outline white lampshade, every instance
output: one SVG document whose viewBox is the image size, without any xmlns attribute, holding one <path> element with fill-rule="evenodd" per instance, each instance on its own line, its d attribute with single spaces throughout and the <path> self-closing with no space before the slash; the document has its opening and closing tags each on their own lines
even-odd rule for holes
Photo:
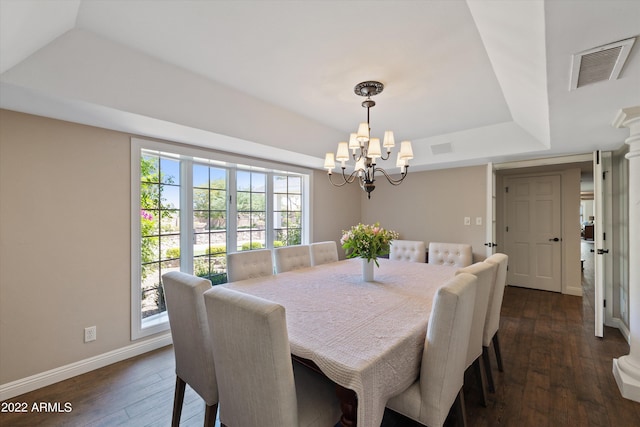
<svg viewBox="0 0 640 427">
<path fill-rule="evenodd" d="M 326 154 L 325 159 L 324 166 L 328 171 L 332 171 L 335 166 L 334 154 L 331 152 L 327 153 Z"/>
<path fill-rule="evenodd" d="M 371 138 L 369 142 L 367 154 L 367 157 L 372 158 L 375 162 L 375 158 L 381 157 L 381 151 L 380 142 L 379 138 Z"/>
<path fill-rule="evenodd" d="M 404 168 L 406 166 L 407 162 L 407 160 L 403 159 L 400 152 L 398 152 L 397 157 L 396 167 Z"/>
<path fill-rule="evenodd" d="M 384 136 L 383 143 L 383 147 L 390 149 L 390 148 L 395 146 L 394 136 L 392 131 L 385 131 Z"/>
<path fill-rule="evenodd" d="M 367 123 L 360 123 L 358 129 L 357 133 L 357 137 L 358 141 L 363 142 L 365 142 L 369 140 L 369 124 Z"/>
<path fill-rule="evenodd" d="M 335 160 L 344 162 L 348 160 L 349 158 L 348 143 L 346 142 L 340 142 L 338 145 L 337 154 L 336 152 Z"/>
<path fill-rule="evenodd" d="M 355 133 L 351 133 L 350 136 L 348 145 L 350 149 L 351 149 L 355 152 L 359 147 L 360 149 L 360 143 L 357 138 L 357 134 Z"/>
<path fill-rule="evenodd" d="M 402 159 L 407 160 L 413 159 L 413 155 L 412 146 L 410 141 L 402 141 L 401 143 L 400 156 Z"/>
</svg>

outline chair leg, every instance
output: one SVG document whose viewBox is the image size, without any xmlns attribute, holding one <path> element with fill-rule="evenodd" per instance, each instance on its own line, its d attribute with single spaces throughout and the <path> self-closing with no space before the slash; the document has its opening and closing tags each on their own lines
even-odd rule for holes
<svg viewBox="0 0 640 427">
<path fill-rule="evenodd" d="M 481 355 L 473 362 L 478 379 L 481 392 L 481 403 L 483 407 L 487 407 L 487 398 L 486 381 L 486 377 L 483 363 L 480 361 Z"/>
<path fill-rule="evenodd" d="M 466 427 L 467 423 L 466 416 L 466 411 L 464 397 L 463 388 L 461 388 L 457 396 L 453 406 L 454 407 L 456 422 L 457 420 L 457 425 L 462 427 Z"/>
<path fill-rule="evenodd" d="M 172 420 L 172 427 L 179 427 L 184 397 L 186 384 L 180 377 L 176 376 L 176 381 L 174 397 L 174 402 Z"/>
<path fill-rule="evenodd" d="M 212 404 L 214 405 L 207 405 L 206 408 L 204 422 L 204 427 L 214 427 L 215 425 L 217 415 L 217 411 L 218 405 L 216 404 Z"/>
<path fill-rule="evenodd" d="M 494 383 L 492 375 L 491 366 L 489 355 L 489 348 L 484 346 L 483 347 L 482 354 L 482 358 L 484 363 L 485 371 L 487 379 L 487 384 L 489 392 L 494 393 L 495 391 Z"/>
<path fill-rule="evenodd" d="M 496 332 L 492 339 L 496 356 L 499 372 L 504 372 L 500 348 L 498 335 L 498 331 L 496 331 Z"/>
</svg>

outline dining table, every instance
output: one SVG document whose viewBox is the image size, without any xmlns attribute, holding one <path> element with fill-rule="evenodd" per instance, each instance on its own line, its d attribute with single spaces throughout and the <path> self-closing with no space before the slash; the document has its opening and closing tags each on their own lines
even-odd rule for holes
<svg viewBox="0 0 640 427">
<path fill-rule="evenodd" d="M 343 414 L 339 424 L 345 426 L 380 427 L 387 400 L 403 391 L 416 381 L 419 375 L 428 321 L 436 291 L 456 274 L 456 267 L 423 263 L 379 259 L 373 282 L 363 281 L 361 259 L 355 258 L 295 270 L 264 277 L 255 278 L 219 285 L 279 303 L 285 308 L 287 328 L 292 356 L 315 367 L 336 384 Z"/>
</svg>

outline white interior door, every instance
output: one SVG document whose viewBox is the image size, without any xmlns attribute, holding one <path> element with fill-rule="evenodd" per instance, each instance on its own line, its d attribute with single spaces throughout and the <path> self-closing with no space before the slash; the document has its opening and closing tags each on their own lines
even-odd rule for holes
<svg viewBox="0 0 640 427">
<path fill-rule="evenodd" d="M 522 177 L 509 177 L 505 179 L 506 222 L 505 231 L 505 251 L 509 257 L 509 266 L 507 280 L 510 285 L 557 292 L 561 292 L 562 282 L 561 276 L 562 270 L 562 242 L 561 178 L 559 174 Z"/>
<path fill-rule="evenodd" d="M 612 292 L 612 273 L 610 249 L 611 238 L 607 239 L 607 235 L 612 237 L 611 211 L 612 207 L 611 198 L 611 178 L 607 179 L 611 166 L 611 153 L 596 151 L 594 155 L 594 245 L 595 257 L 594 261 L 595 279 L 594 283 L 595 289 L 594 307 L 595 313 L 595 336 L 603 337 L 603 325 L 611 323 L 612 311 L 611 303 L 606 308 L 606 300 L 612 301 L 612 295 L 607 298 L 607 292 Z"/>
<path fill-rule="evenodd" d="M 486 247 L 486 256 L 488 257 L 496 252 L 496 177 L 495 170 L 492 163 L 488 163 L 487 168 L 487 193 L 486 208 L 486 241 L 485 245 Z"/>
</svg>

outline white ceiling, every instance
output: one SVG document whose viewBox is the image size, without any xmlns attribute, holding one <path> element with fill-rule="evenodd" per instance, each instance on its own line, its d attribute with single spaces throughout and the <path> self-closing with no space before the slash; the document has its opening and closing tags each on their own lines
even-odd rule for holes
<svg viewBox="0 0 640 427">
<path fill-rule="evenodd" d="M 334 150 L 338 140 L 345 140 L 367 116 L 352 88 L 363 80 L 379 80 L 386 85 L 371 113 L 372 133 L 382 137 L 383 130 L 394 130 L 397 140 L 412 139 L 414 146 L 413 168 L 422 169 L 518 160 L 620 148 L 629 131 L 610 126 L 619 109 L 640 104 L 640 41 L 636 43 L 619 79 L 568 91 L 572 54 L 640 34 L 640 1 L 595 0 L 573 1 L 550 0 L 294 1 L 0 0 L 0 107 L 134 133 L 319 168 L 325 152 Z M 450 142 L 453 153 L 433 155 L 429 146 Z"/>
</svg>

